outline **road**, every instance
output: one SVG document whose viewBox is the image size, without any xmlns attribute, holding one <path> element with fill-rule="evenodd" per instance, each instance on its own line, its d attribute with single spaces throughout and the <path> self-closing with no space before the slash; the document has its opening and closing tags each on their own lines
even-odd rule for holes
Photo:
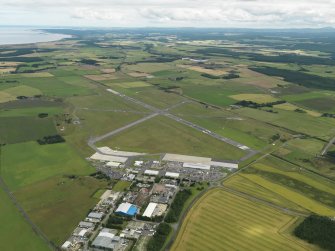
<svg viewBox="0 0 335 251">
<path fill-rule="evenodd" d="M 220 141 L 224 142 L 247 152 L 247 155 L 240 159 L 239 161 L 245 160 L 257 154 L 258 152 L 240 143 L 228 138 L 222 136 L 210 131 L 205 128 L 195 124 L 170 113 L 169 111 L 177 107 L 186 103 L 193 102 L 189 100 L 184 100 L 180 102 L 165 109 L 159 109 L 153 106 L 133 98 L 112 90 L 113 89 L 107 89 L 107 91 L 124 99 L 128 101 L 134 103 L 143 107 L 151 111 L 151 114 L 143 118 L 117 129 L 98 137 L 93 137 L 88 140 L 88 145 L 96 151 L 98 151 L 95 143 L 102 140 L 115 135 L 123 131 L 150 119 L 158 115 L 162 115 L 174 120 L 179 123 L 183 124 L 192 128 L 208 135 Z"/>
<path fill-rule="evenodd" d="M 333 137 L 323 149 L 321 153 L 321 156 L 324 156 L 327 152 L 330 147 L 335 143 L 335 137 Z"/>
</svg>

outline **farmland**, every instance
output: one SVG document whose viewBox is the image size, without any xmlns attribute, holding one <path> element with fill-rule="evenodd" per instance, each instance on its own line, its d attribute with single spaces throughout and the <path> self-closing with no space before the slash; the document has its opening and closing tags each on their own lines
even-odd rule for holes
<svg viewBox="0 0 335 251">
<path fill-rule="evenodd" d="M 296 218 L 282 213 L 271 208 L 237 197 L 219 189 L 216 189 L 209 192 L 198 201 L 192 208 L 184 221 L 177 238 L 171 250 L 245 250 L 249 249 L 260 250 L 266 250 L 270 249 L 281 250 L 305 250 L 312 247 L 299 241 L 290 234 L 286 229 L 290 225 L 297 220 Z"/>
<path fill-rule="evenodd" d="M 193 29 L 120 29 L 114 30 L 79 30 L 63 29 L 58 32 L 72 35 L 71 39 L 30 45 L 0 46 L 0 175 L 15 198 L 34 224 L 57 246 L 61 245 L 92 209 L 106 190 L 118 193 L 125 202 L 138 203 L 140 215 L 150 201 L 154 183 L 176 186 L 178 191 L 190 190 L 190 198 L 174 206 L 180 209 L 180 221 L 164 223 L 164 214 L 147 222 L 169 224 L 170 228 L 180 227 L 175 243 L 171 243 L 175 231 L 161 233 L 166 239 L 153 242 L 180 250 L 321 250 L 291 235 L 294 228 L 311 213 L 331 217 L 335 216 L 335 160 L 333 139 L 335 135 L 335 82 L 334 36 L 323 29 L 311 34 L 276 31 L 244 31 Z M 9 231 L 1 231 L 0 250 L 48 250 L 46 244 L 36 236 L 10 199 L 0 190 L 1 201 L 6 202 L 1 211 L 0 221 L 7 225 L 13 222 Z M 208 158 L 202 165 L 211 165 L 210 170 L 184 167 L 185 162 L 172 162 L 163 160 L 166 153 L 179 154 Z M 99 150 L 95 147 L 111 147 L 111 159 L 125 151 L 144 153 L 148 155 L 132 156 L 125 161 L 107 163 L 90 156 Z M 138 249 L 152 243 L 154 238 L 141 235 Z M 212 163 L 221 162 L 235 167 L 223 168 Z M 147 169 L 158 172 L 156 177 L 144 174 Z M 178 178 L 164 176 L 169 170 L 177 174 Z M 171 194 L 169 202 L 165 202 L 168 211 L 174 198 Z M 15 243 L 18 231 L 23 237 Z"/>
</svg>

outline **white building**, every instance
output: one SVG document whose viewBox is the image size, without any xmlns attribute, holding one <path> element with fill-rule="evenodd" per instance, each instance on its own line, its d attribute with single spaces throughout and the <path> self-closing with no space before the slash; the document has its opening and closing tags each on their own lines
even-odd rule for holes
<svg viewBox="0 0 335 251">
<path fill-rule="evenodd" d="M 147 175 L 153 176 L 157 176 L 159 173 L 159 171 L 153 170 L 145 170 L 144 174 Z"/>
<path fill-rule="evenodd" d="M 142 216 L 151 218 L 151 217 L 154 212 L 156 207 L 157 207 L 157 203 L 150 202 L 147 207 Z"/>
<path fill-rule="evenodd" d="M 179 178 L 180 174 L 179 173 L 171 172 L 166 172 L 165 175 L 165 177 L 174 178 Z"/>
<path fill-rule="evenodd" d="M 209 164 L 195 163 L 183 163 L 183 167 L 186 168 L 200 169 L 203 170 L 210 170 L 210 166 Z"/>
</svg>

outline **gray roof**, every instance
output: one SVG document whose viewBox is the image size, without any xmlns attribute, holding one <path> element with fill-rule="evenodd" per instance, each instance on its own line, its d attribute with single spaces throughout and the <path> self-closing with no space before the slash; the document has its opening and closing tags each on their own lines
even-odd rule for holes
<svg viewBox="0 0 335 251">
<path fill-rule="evenodd" d="M 90 214 L 89 212 L 88 218 L 102 219 L 101 218 L 103 217 L 103 213 L 91 212 Z"/>
<path fill-rule="evenodd" d="M 90 222 L 81 221 L 79 224 L 80 227 L 89 228 L 94 227 L 94 223 Z"/>
</svg>

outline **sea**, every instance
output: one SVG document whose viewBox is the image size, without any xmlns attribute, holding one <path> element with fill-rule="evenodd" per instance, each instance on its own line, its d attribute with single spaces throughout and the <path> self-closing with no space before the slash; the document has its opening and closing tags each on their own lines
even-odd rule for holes
<svg viewBox="0 0 335 251">
<path fill-rule="evenodd" d="M 0 45 L 23 44 L 27 44 L 41 42 L 47 42 L 60 40 L 64 38 L 68 38 L 72 36 L 68 35 L 60 34 L 49 33 L 39 30 L 35 28 L 30 28 L 10 27 L 0 27 Z"/>
</svg>

